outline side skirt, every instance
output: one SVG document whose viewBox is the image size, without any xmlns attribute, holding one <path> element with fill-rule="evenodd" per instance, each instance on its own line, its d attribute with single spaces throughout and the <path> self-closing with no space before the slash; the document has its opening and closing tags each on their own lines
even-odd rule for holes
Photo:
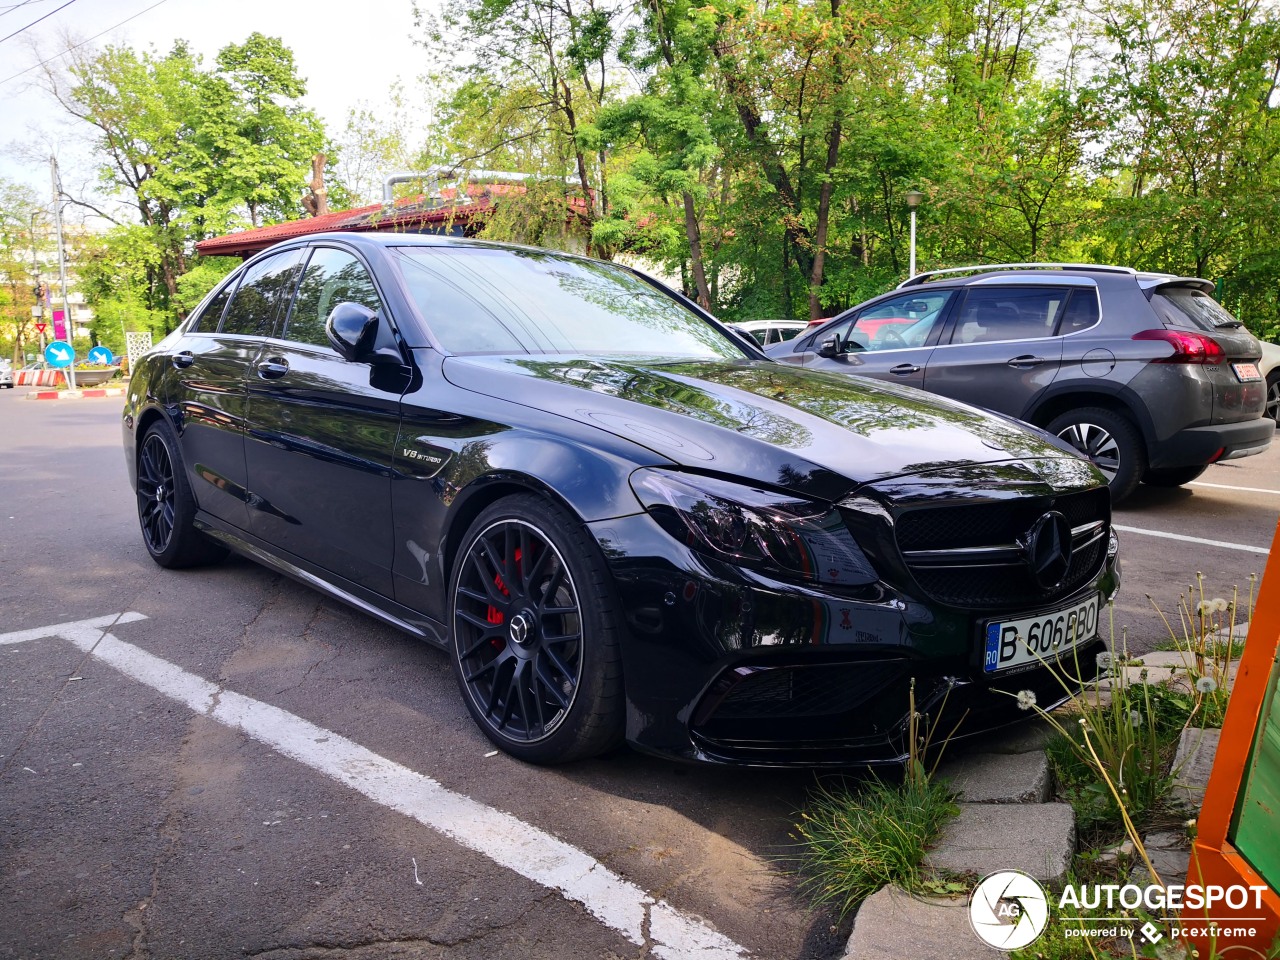
<svg viewBox="0 0 1280 960">
<path fill-rule="evenodd" d="M 448 634 L 445 626 L 431 618 L 394 602 L 269 545 L 244 531 L 232 527 L 201 511 L 194 520 L 194 525 L 207 535 L 234 551 L 411 635 L 445 649 L 448 645 Z"/>
</svg>

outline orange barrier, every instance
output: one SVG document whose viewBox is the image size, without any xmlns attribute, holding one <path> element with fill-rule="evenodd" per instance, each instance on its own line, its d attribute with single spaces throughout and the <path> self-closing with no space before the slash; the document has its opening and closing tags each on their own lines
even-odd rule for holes
<svg viewBox="0 0 1280 960">
<path fill-rule="evenodd" d="M 1205 916 L 1185 910 L 1181 918 L 1184 927 L 1195 928 L 1203 935 L 1191 937 L 1204 957 L 1225 953 L 1228 957 L 1269 956 L 1280 929 L 1280 806 L 1273 803 L 1276 783 L 1280 783 L 1276 732 L 1280 727 L 1280 699 L 1277 695 L 1280 649 L 1280 528 L 1279 524 L 1262 580 L 1198 822 L 1187 884 L 1262 887 L 1249 897 L 1248 909 L 1231 911 L 1217 909 Z M 1217 927 L 1232 928 L 1231 934 L 1210 935 L 1206 917 L 1222 918 Z M 1229 913 L 1239 914 L 1239 919 L 1228 919 Z"/>
</svg>

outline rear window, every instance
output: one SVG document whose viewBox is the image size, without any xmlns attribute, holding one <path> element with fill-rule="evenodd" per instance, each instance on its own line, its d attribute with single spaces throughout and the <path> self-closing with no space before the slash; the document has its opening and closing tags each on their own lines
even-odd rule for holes
<svg viewBox="0 0 1280 960">
<path fill-rule="evenodd" d="M 1157 290 L 1151 298 L 1151 303 L 1157 314 L 1167 325 L 1213 332 L 1224 327 L 1238 325 L 1239 321 L 1228 311 L 1203 291 L 1187 287 L 1164 287 Z"/>
</svg>

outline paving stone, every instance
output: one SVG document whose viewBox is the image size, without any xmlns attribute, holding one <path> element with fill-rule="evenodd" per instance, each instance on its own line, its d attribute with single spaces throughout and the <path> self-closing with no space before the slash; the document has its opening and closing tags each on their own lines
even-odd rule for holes
<svg viewBox="0 0 1280 960">
<path fill-rule="evenodd" d="M 926 867 L 954 872 L 972 872 L 982 876 L 1004 869 L 1019 869 L 1046 884 L 1058 883 L 1066 876 L 1075 848 L 1075 824 L 1073 812 L 1068 804 L 1056 803 L 1010 805 L 1005 804 L 961 803 L 959 817 L 947 825 L 939 842 L 926 856 Z"/>
<path fill-rule="evenodd" d="M 1171 797 L 1184 803 L 1197 814 L 1203 802 L 1205 790 L 1222 731 L 1216 728 L 1201 729 L 1192 727 L 1183 731 L 1173 765 L 1175 776 Z"/>
<path fill-rule="evenodd" d="M 1047 756 L 1042 749 L 1032 752 L 971 754 L 954 756 L 938 768 L 937 776 L 950 781 L 962 800 L 977 803 L 1042 803 L 1048 801 L 1052 785 L 1052 777 Z"/>
<path fill-rule="evenodd" d="M 864 902 L 858 912 L 843 960 L 981 960 L 1008 956 L 1003 952 L 986 945 L 973 933 L 968 919 L 967 898 L 916 898 L 897 887 L 889 886 L 882 889 Z"/>
<path fill-rule="evenodd" d="M 981 748 L 984 753 L 1016 754 L 1042 750 L 1054 732 L 1050 724 L 1041 718 L 1035 717 L 1019 722 L 1013 723 L 983 735 L 981 739 Z"/>
</svg>

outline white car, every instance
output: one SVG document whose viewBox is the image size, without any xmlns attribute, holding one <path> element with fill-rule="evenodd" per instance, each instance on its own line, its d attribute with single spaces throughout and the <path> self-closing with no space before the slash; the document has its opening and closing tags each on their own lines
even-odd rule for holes
<svg viewBox="0 0 1280 960">
<path fill-rule="evenodd" d="M 1280 345 L 1261 340 L 1262 356 L 1259 366 L 1261 374 L 1265 378 L 1267 387 L 1266 415 L 1280 423 Z"/>
<path fill-rule="evenodd" d="M 0 388 L 7 388 L 12 389 L 14 386 L 14 377 L 12 368 L 10 364 L 6 362 L 0 362 Z"/>
<path fill-rule="evenodd" d="M 750 335 L 762 348 L 778 343 L 791 340 L 807 328 L 808 322 L 801 320 L 757 320 L 732 323 L 732 326 Z"/>
</svg>

